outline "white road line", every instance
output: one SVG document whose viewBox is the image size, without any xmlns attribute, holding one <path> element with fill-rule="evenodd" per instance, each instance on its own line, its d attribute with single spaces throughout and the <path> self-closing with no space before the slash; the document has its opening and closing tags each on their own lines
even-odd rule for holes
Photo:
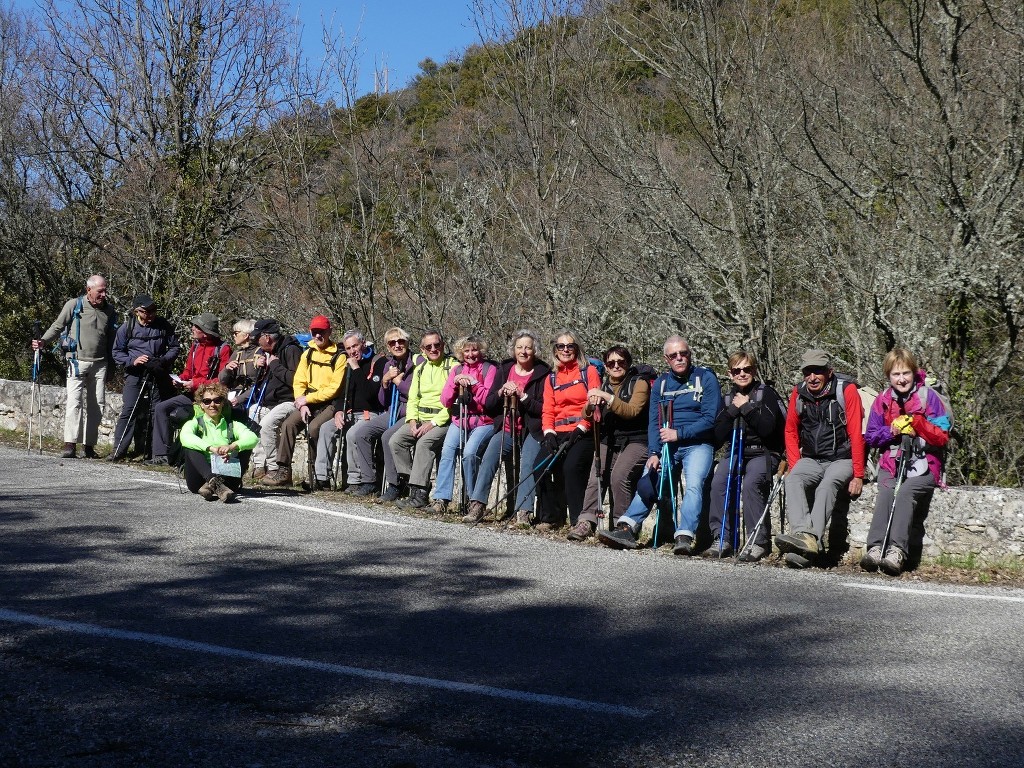
<svg viewBox="0 0 1024 768">
<path fill-rule="evenodd" d="M 385 526 L 398 527 L 409 527 L 408 524 L 335 511 L 307 505 L 303 505 L 278 499 L 246 497 L 246 501 L 278 505 L 304 511 L 310 511 L 325 515 L 343 518 Z M 176 483 L 141 478 L 137 478 L 138 482 L 174 487 L 178 487 Z"/>
<path fill-rule="evenodd" d="M 156 634 L 119 630 L 93 625 L 54 619 L 0 609 L 0 620 L 102 638 L 147 643 L 174 649 L 258 662 L 278 666 L 313 670 L 337 675 L 472 694 L 599 713 L 641 718 L 654 714 L 648 710 L 566 697 L 395 673 L 360 668 L 306 659 L 259 653 Z"/>
<path fill-rule="evenodd" d="M 1024 602 L 1024 597 L 1018 597 L 1006 595 L 994 595 L 971 593 L 952 592 L 936 590 L 911 588 L 904 588 L 892 586 L 865 584 L 846 582 L 842 586 L 859 589 L 896 592 L 918 595 L 941 596 L 968 599 L 1016 602 Z"/>
<path fill-rule="evenodd" d="M 408 524 L 384 520 L 325 509 L 312 506 L 298 504 L 278 499 L 262 498 L 247 498 L 246 501 L 250 501 L 288 507 L 299 510 L 315 512 L 326 515 L 338 517 L 385 526 L 400 527 L 409 527 Z"/>
</svg>

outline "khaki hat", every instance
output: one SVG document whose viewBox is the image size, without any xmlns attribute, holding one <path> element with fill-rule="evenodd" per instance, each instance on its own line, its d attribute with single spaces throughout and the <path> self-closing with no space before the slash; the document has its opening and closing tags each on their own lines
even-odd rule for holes
<svg viewBox="0 0 1024 768">
<path fill-rule="evenodd" d="M 822 349 L 812 348 L 805 351 L 801 359 L 801 370 L 813 367 L 818 367 L 831 368 L 831 355 Z"/>
<path fill-rule="evenodd" d="M 219 330 L 219 320 L 213 313 L 203 313 L 196 316 L 191 319 L 191 324 L 197 327 L 205 333 L 209 335 L 221 338 Z"/>
</svg>

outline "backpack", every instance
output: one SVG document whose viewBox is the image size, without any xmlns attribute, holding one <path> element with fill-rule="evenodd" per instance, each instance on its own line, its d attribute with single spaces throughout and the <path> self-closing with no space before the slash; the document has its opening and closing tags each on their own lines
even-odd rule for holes
<svg viewBox="0 0 1024 768">
<path fill-rule="evenodd" d="M 587 378 L 587 370 L 590 366 L 594 366 L 598 373 L 599 377 L 603 382 L 605 371 L 605 366 L 602 362 L 593 358 L 586 358 L 580 367 L 580 377 L 572 381 L 560 385 L 556 385 L 556 371 L 553 366 L 549 375 L 550 384 L 554 392 L 561 391 L 578 384 L 582 384 L 589 390 Z"/>
<path fill-rule="evenodd" d="M 658 378 L 658 373 L 655 368 L 647 364 L 641 363 L 631 368 L 626 374 L 626 378 L 618 395 L 619 399 L 625 402 L 629 402 L 632 396 L 637 381 L 641 379 L 647 382 L 650 389 L 653 382 Z M 604 383 L 605 391 L 611 393 L 606 380 Z"/>
<path fill-rule="evenodd" d="M 859 385 L 855 379 L 836 372 L 835 376 L 836 384 L 836 400 L 839 407 L 840 422 L 844 428 L 847 424 L 846 413 L 846 398 L 845 389 L 848 384 L 853 384 L 856 388 L 862 404 L 862 414 L 861 435 L 865 432 L 871 407 L 878 395 L 878 391 L 866 386 Z M 804 407 L 802 398 L 798 396 L 796 402 L 796 411 L 798 415 L 802 414 Z"/>
<path fill-rule="evenodd" d="M 306 352 L 306 360 L 307 368 L 313 365 L 316 365 L 324 367 L 329 367 L 333 370 L 335 368 L 338 358 L 346 354 L 344 350 L 340 346 L 332 356 L 329 362 L 313 361 L 312 356 L 314 351 L 312 347 L 307 347 Z"/>
<path fill-rule="evenodd" d="M 787 417 L 788 407 L 787 403 L 770 382 L 765 381 L 755 388 L 751 400 L 756 403 L 760 403 L 763 401 L 765 388 L 769 388 L 776 392 L 783 423 Z M 723 402 L 726 409 L 731 405 L 733 394 L 731 390 L 723 395 Z M 844 397 L 843 407 L 845 410 L 845 399 Z M 798 412 L 800 410 L 798 405 Z"/>
<path fill-rule="evenodd" d="M 949 431 L 951 436 L 954 426 L 954 416 L 951 401 L 946 391 L 945 384 L 939 381 L 936 377 L 932 376 L 926 375 L 923 383 L 919 385 L 918 390 L 921 394 L 922 404 L 926 405 L 928 392 L 933 392 L 942 404 L 945 409 L 950 426 Z"/>
</svg>

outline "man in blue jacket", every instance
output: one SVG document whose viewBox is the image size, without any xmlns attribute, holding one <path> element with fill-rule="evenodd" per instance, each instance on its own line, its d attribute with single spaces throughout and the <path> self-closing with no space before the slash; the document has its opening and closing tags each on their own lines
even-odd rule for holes
<svg viewBox="0 0 1024 768">
<path fill-rule="evenodd" d="M 668 338 L 664 345 L 664 354 L 670 370 L 657 378 L 652 386 L 648 441 L 649 457 L 635 496 L 625 514 L 617 523 L 615 531 L 598 533 L 600 541 L 613 548 L 637 549 L 636 534 L 659 496 L 659 488 L 664 487 L 664 497 L 670 498 L 675 492 L 666 479 L 661 483 L 663 470 L 661 459 L 666 447 L 673 481 L 682 473 L 685 480 L 685 494 L 676 516 L 674 554 L 687 556 L 694 553 L 694 541 L 703 504 L 704 484 L 713 464 L 714 423 L 722 406 L 721 387 L 712 370 L 692 365 L 692 353 L 685 339 L 676 335 Z M 662 423 L 662 411 L 669 411 L 668 425 Z"/>
</svg>

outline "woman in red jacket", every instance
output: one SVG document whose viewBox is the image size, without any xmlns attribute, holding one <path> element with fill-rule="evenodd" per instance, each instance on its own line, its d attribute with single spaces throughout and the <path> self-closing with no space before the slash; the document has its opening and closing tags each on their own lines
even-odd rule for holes
<svg viewBox="0 0 1024 768">
<path fill-rule="evenodd" d="M 564 524 L 567 505 L 570 525 L 575 525 L 582 510 L 584 497 L 593 459 L 593 442 L 590 438 L 591 421 L 582 415 L 591 389 L 601 387 L 601 378 L 595 366 L 589 364 L 575 332 L 564 330 L 557 334 L 553 346 L 554 369 L 545 381 L 542 417 L 542 449 L 538 459 L 544 470 L 538 530 L 551 530 Z M 551 468 L 542 462 L 556 453 L 560 453 Z"/>
</svg>

